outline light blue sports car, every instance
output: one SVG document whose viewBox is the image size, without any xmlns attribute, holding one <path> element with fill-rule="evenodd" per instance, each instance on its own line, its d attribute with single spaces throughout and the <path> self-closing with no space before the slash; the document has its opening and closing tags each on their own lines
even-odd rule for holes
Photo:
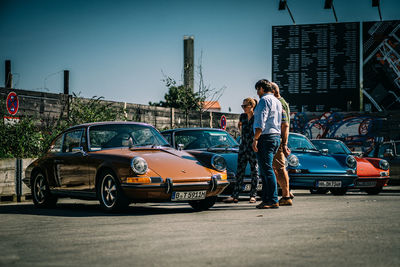
<svg viewBox="0 0 400 267">
<path fill-rule="evenodd" d="M 351 155 L 340 154 L 334 155 L 328 155 L 321 152 L 317 149 L 315 147 L 308 138 L 303 135 L 295 133 L 290 133 L 289 135 L 288 146 L 292 151 L 287 160 L 288 165 L 287 167 L 290 179 L 290 188 L 309 189 L 313 193 L 323 193 L 329 190 L 335 195 L 343 195 L 347 192 L 348 188 L 354 186 L 354 182 L 358 178 L 356 174 L 356 169 L 357 163 L 355 158 Z"/>
</svg>

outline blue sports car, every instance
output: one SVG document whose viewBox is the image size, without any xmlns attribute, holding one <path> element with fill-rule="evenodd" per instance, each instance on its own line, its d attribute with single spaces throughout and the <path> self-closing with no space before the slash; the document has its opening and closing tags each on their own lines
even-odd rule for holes
<svg viewBox="0 0 400 267">
<path fill-rule="evenodd" d="M 162 134 L 172 146 L 177 149 L 190 150 L 203 150 L 219 154 L 220 156 L 224 157 L 227 165 L 228 179 L 230 185 L 224 190 L 222 194 L 229 195 L 232 193 L 236 179 L 236 175 L 238 155 L 239 145 L 230 134 L 223 130 L 211 128 L 180 128 L 176 129 L 168 130 L 161 132 Z M 245 176 L 243 180 L 243 192 L 249 192 L 251 188 L 251 173 L 249 164 L 248 164 L 245 171 Z M 261 179 L 259 179 L 259 184 L 256 191 L 261 191 L 262 188 Z"/>
<path fill-rule="evenodd" d="M 351 155 L 340 154 L 332 155 L 323 154 L 317 149 L 315 147 L 308 138 L 303 135 L 295 133 L 290 133 L 289 135 L 288 146 L 292 151 L 287 160 L 291 188 L 308 189 L 312 192 L 327 192 L 328 189 L 333 195 L 343 195 L 347 192 L 348 188 L 354 186 L 354 182 L 358 178 L 356 174 L 356 169 L 357 163 L 355 158 Z"/>
</svg>

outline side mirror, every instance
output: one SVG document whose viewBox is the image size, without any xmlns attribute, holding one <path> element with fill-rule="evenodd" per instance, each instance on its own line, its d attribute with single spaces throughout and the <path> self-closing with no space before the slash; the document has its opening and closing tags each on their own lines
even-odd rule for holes
<svg viewBox="0 0 400 267">
<path fill-rule="evenodd" d="M 321 153 L 324 154 L 328 154 L 329 150 L 328 152 L 328 149 L 321 149 Z"/>
<path fill-rule="evenodd" d="M 73 148 L 72 149 L 72 153 L 80 153 L 85 156 L 86 154 L 86 153 L 83 149 L 83 147 L 75 147 Z"/>
<path fill-rule="evenodd" d="M 178 144 L 178 149 L 179 151 L 183 150 L 184 146 L 184 144 Z"/>
<path fill-rule="evenodd" d="M 392 149 L 386 149 L 384 155 L 385 158 L 389 158 L 394 157 L 394 154 Z"/>
</svg>

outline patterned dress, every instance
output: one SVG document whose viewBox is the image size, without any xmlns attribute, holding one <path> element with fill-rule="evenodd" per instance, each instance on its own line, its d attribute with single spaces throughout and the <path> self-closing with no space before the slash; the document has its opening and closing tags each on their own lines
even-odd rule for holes
<svg viewBox="0 0 400 267">
<path fill-rule="evenodd" d="M 250 196 L 254 198 L 257 194 L 258 178 L 259 178 L 258 174 L 257 159 L 256 154 L 253 150 L 252 145 L 254 136 L 253 127 L 254 119 L 254 115 L 249 121 L 246 113 L 242 113 L 240 116 L 240 122 L 242 123 L 241 138 L 241 143 L 239 147 L 238 162 L 237 166 L 236 181 L 232 197 L 237 199 L 240 193 L 243 189 L 243 180 L 247 163 L 251 164 L 250 165 L 251 171 L 251 185 Z"/>
</svg>

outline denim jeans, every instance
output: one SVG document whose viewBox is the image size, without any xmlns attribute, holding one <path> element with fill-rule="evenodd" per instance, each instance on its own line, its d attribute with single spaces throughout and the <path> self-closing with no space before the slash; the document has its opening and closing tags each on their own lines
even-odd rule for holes
<svg viewBox="0 0 400 267">
<path fill-rule="evenodd" d="M 263 183 L 262 190 L 262 199 L 264 203 L 270 204 L 274 204 L 278 202 L 278 198 L 277 185 L 276 177 L 274 173 L 272 164 L 274 156 L 276 153 L 280 145 L 280 135 L 260 135 L 257 146 L 258 150 L 257 154 L 257 158 L 260 171 L 260 175 Z"/>
</svg>

